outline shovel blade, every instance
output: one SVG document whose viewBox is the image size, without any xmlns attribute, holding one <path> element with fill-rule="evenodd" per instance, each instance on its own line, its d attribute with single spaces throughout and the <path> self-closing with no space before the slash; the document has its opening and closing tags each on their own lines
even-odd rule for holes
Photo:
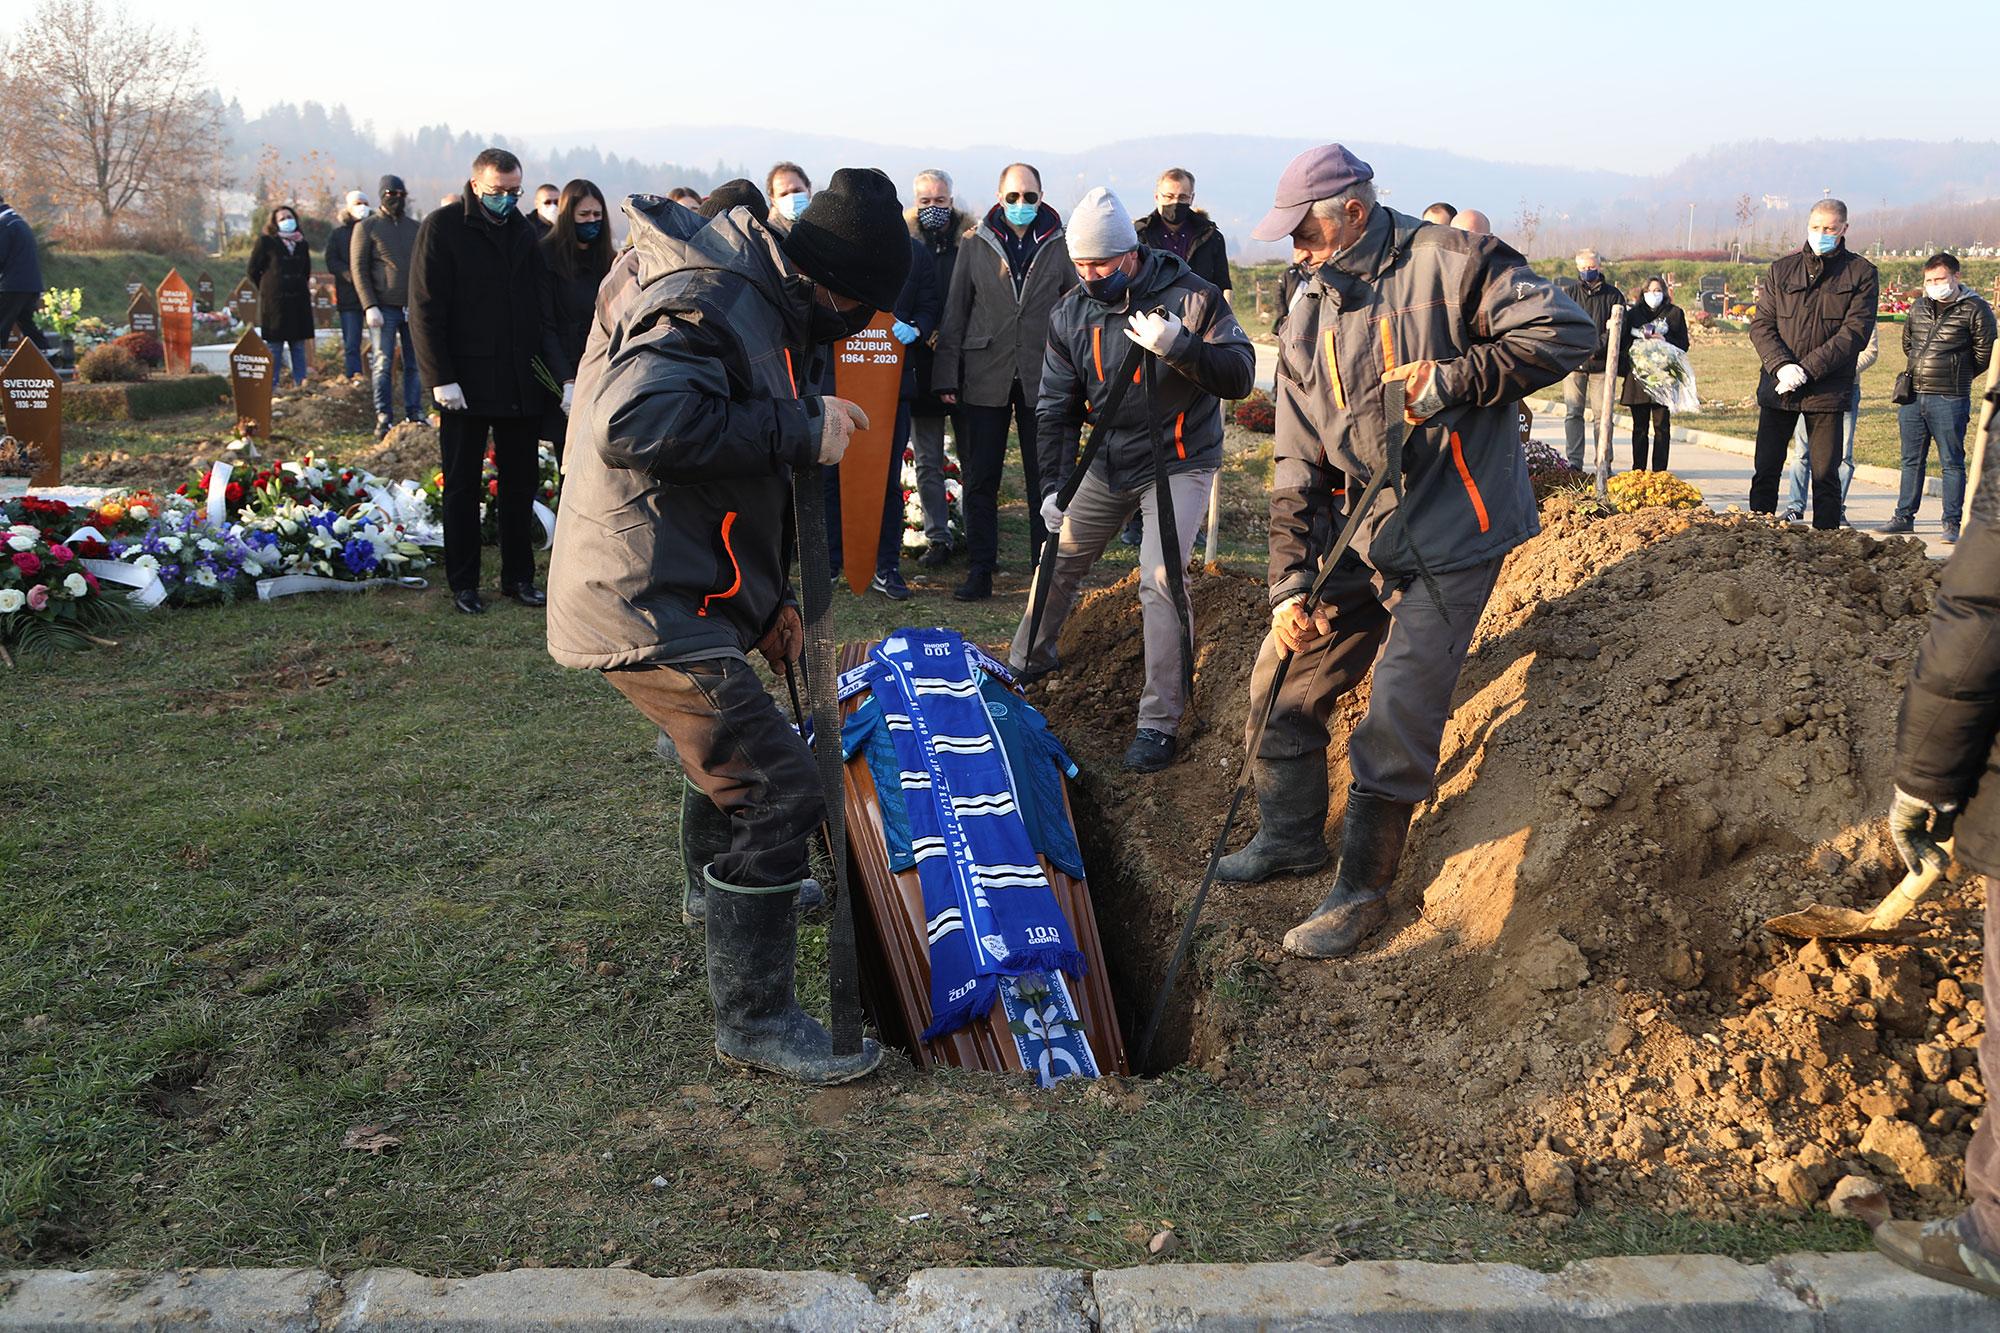
<svg viewBox="0 0 2000 1333">
<path fill-rule="evenodd" d="M 1804 909 L 1772 918 L 1766 922 L 1767 928 L 1776 933 L 1802 939 L 1837 939 L 1870 937 L 1889 938 L 1901 932 L 1873 926 L 1874 912 L 1814 905 Z"/>
</svg>

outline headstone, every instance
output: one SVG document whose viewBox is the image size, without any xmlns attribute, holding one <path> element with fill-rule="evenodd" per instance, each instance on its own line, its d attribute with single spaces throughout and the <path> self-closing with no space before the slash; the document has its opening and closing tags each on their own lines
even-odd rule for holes
<svg viewBox="0 0 2000 1333">
<path fill-rule="evenodd" d="M 231 310 L 238 322 L 246 326 L 255 326 L 257 321 L 258 295 L 256 287 L 246 276 L 239 282 L 230 295 L 229 304 Z"/>
<path fill-rule="evenodd" d="M 158 338 L 160 331 L 159 307 L 151 291 L 142 289 L 132 300 L 127 313 L 127 323 L 132 333 L 147 333 Z"/>
<path fill-rule="evenodd" d="M 137 280 L 133 280 L 126 283 L 126 288 L 128 296 L 128 302 L 139 294 L 143 290 L 145 290 L 145 284 L 141 281 Z"/>
<path fill-rule="evenodd" d="M 865 593 L 874 571 L 876 549 L 883 518 L 884 499 L 892 465 L 900 473 L 900 459 L 891 459 L 902 375 L 903 347 L 889 331 L 895 316 L 881 311 L 864 330 L 835 344 L 835 382 L 838 395 L 859 405 L 870 421 L 870 429 L 855 433 L 840 463 L 843 563 L 850 586 L 857 595 Z"/>
<path fill-rule="evenodd" d="M 313 281 L 313 301 L 314 323 L 316 328 L 326 328 L 337 324 L 337 297 L 332 274 L 315 274 Z"/>
<path fill-rule="evenodd" d="M 276 363 L 267 344 L 253 329 L 245 332 L 229 355 L 229 369 L 239 436 L 261 443 L 269 438 L 272 418 L 272 397 L 276 374 Z"/>
<path fill-rule="evenodd" d="M 198 276 L 195 286 L 195 308 L 198 313 L 213 313 L 215 306 L 215 289 L 213 280 L 209 272 L 203 271 Z"/>
<path fill-rule="evenodd" d="M 0 372 L 0 407 L 3 411 L 7 432 L 34 451 L 39 465 L 29 479 L 31 487 L 58 486 L 61 480 L 61 382 L 51 364 L 31 340 L 23 340 Z"/>
<path fill-rule="evenodd" d="M 170 375 L 184 375 L 190 370 L 193 341 L 193 292 L 175 270 L 171 270 L 159 288 L 157 299 L 161 339 L 165 354 L 164 369 Z"/>
</svg>

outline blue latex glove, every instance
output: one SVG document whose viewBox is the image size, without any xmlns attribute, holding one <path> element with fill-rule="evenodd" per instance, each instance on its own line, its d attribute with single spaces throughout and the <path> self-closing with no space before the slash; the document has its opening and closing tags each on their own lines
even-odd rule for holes
<svg viewBox="0 0 2000 1333">
<path fill-rule="evenodd" d="M 892 332 L 899 342 L 906 346 L 915 342 L 920 336 L 919 330 L 914 326 L 897 319 L 892 325 Z"/>
</svg>

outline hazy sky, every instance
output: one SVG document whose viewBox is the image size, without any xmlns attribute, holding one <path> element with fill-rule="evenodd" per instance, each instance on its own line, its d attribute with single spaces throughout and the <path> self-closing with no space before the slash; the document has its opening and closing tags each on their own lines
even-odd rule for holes
<svg viewBox="0 0 2000 1333">
<path fill-rule="evenodd" d="M 797 128 L 943 150 L 982 142 L 1065 152 L 1128 137 L 1203 131 L 1341 138 L 1451 149 L 1487 158 L 1653 172 L 1715 143 L 1750 138 L 1991 138 L 1985 79 L 1927 76 L 1917 67 L 1938 23 L 1981 26 L 1976 4 L 1917 9 L 1900 40 L 1876 3 L 1676 0 L 1665 3 L 1268 3 L 1263 0 L 1156 0 L 1142 5 L 764 0 L 735 3 L 368 0 L 259 7 L 128 0 L 131 15 L 156 24 L 200 29 L 216 83 L 254 114 L 275 101 L 342 103 L 381 133 L 428 124 L 584 146 L 607 130 L 701 124 Z M 36 11 L 36 0 L 0 0 L 0 31 L 10 34 Z"/>
</svg>

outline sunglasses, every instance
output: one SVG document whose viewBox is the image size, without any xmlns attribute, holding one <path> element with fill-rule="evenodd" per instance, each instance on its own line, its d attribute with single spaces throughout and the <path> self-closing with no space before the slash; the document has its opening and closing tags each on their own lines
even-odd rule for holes
<svg viewBox="0 0 2000 1333">
<path fill-rule="evenodd" d="M 382 198 L 386 199 L 393 198 L 401 198 L 406 197 L 406 192 L 401 190 L 390 190 L 382 192 Z"/>
<path fill-rule="evenodd" d="M 1011 204 L 1015 203 L 1038 204 L 1042 198 L 1039 191 L 1016 191 L 1003 194 L 1003 202 Z"/>
</svg>

